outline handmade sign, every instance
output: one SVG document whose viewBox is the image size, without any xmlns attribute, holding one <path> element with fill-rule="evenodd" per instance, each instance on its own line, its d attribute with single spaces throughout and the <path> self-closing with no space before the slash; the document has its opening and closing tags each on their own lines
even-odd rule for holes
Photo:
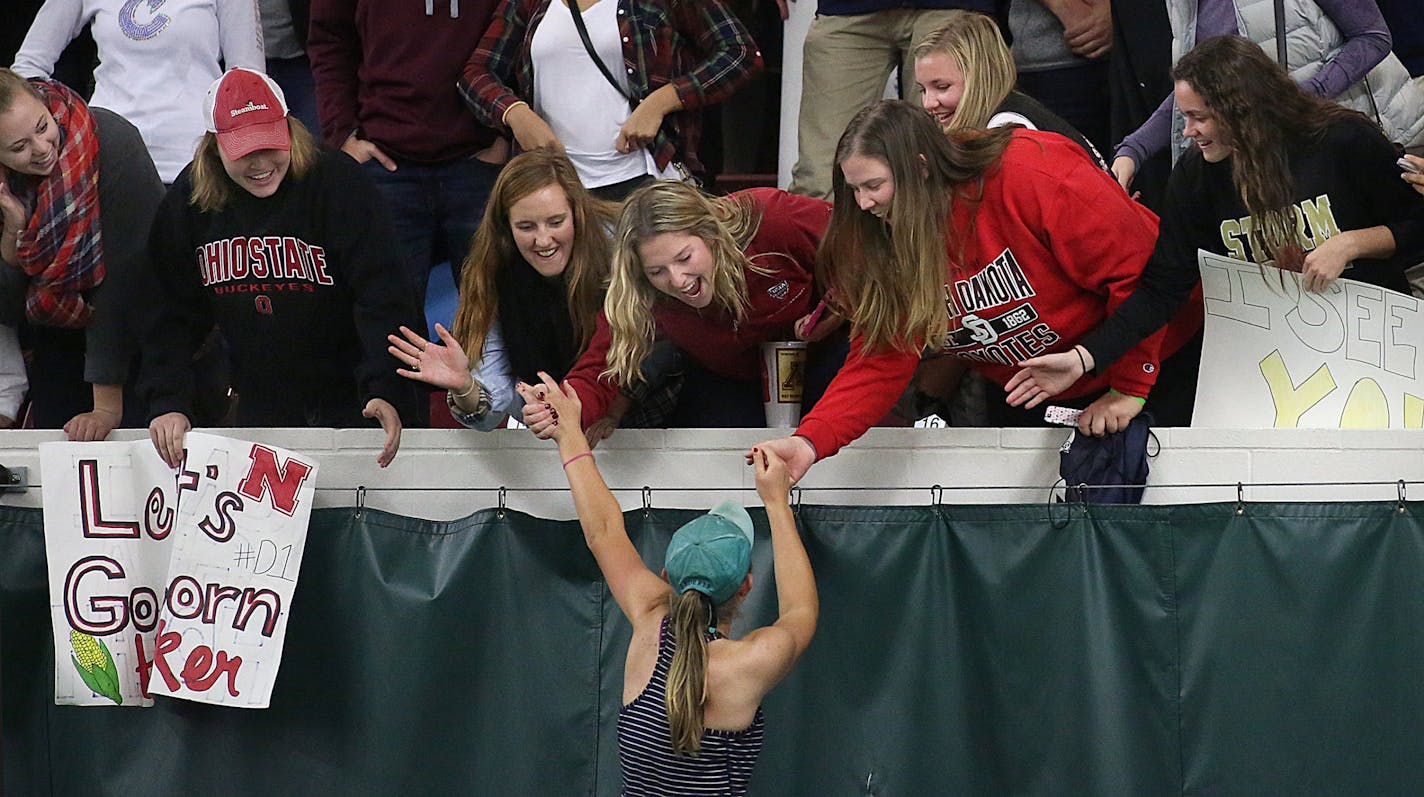
<svg viewBox="0 0 1424 797">
<path fill-rule="evenodd" d="M 1205 309 L 1205 331 L 1193 426 L 1219 427 L 1420 428 L 1424 423 L 1424 375 L 1420 371 L 1419 354 L 1424 347 L 1424 308 L 1416 297 L 1342 278 L 1320 295 L 1302 291 L 1299 275 L 1199 251 Z"/>
<path fill-rule="evenodd" d="M 281 659 L 286 623 L 302 557 L 317 475 L 316 461 L 279 448 L 212 435 L 188 433 L 185 464 L 175 473 L 160 461 L 150 441 L 90 443 L 47 443 L 40 445 L 46 549 L 56 654 L 56 703 L 80 705 L 151 705 L 154 694 L 240 707 L 266 708 Z"/>
</svg>

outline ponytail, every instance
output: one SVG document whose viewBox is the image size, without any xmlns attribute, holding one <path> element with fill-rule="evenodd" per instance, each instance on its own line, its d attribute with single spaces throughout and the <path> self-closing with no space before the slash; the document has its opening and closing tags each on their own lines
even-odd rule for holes
<svg viewBox="0 0 1424 797">
<path fill-rule="evenodd" d="M 704 700 L 707 665 L 707 629 L 715 625 L 715 611 L 710 598 L 699 591 L 689 589 L 672 599 L 671 622 L 675 651 L 669 670 L 665 698 L 674 752 L 680 754 L 697 754 L 700 750 L 700 741 L 704 728 Z"/>
</svg>

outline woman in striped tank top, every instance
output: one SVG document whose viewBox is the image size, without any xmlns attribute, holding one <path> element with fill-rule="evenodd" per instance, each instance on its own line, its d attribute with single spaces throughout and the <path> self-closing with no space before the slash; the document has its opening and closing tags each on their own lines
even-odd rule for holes
<svg viewBox="0 0 1424 797">
<path fill-rule="evenodd" d="M 557 441 L 585 538 L 618 605 L 634 628 L 625 661 L 623 704 L 619 717 L 619 749 L 626 795 L 744 795 L 763 739 L 764 721 L 760 706 L 763 696 L 785 676 L 812 639 L 818 615 L 818 599 L 812 570 L 788 503 L 790 476 L 785 464 L 774 452 L 754 448 L 757 488 L 769 518 L 779 610 L 778 620 L 734 640 L 728 637 L 737 609 L 752 587 L 750 568 L 753 533 L 752 521 L 744 507 L 728 501 L 679 528 L 668 545 L 662 577 L 646 566 L 625 531 L 621 509 L 600 475 L 580 425 L 581 405 L 574 389 L 541 373 L 543 384 L 518 386 L 527 403 L 549 410 L 532 431 Z"/>
</svg>

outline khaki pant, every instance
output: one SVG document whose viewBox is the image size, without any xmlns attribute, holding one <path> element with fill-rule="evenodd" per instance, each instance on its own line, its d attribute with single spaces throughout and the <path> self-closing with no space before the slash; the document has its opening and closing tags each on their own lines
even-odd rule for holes
<svg viewBox="0 0 1424 797">
<path fill-rule="evenodd" d="M 891 72 L 899 65 L 905 99 L 918 103 L 921 93 L 913 78 L 913 63 L 909 53 L 916 44 L 947 20 L 949 9 L 894 9 L 859 15 L 818 15 L 813 21 L 804 43 L 802 92 L 798 128 L 798 160 L 793 170 L 790 191 L 828 199 L 831 191 L 831 177 L 835 147 L 846 126 L 857 111 L 881 98 Z"/>
</svg>

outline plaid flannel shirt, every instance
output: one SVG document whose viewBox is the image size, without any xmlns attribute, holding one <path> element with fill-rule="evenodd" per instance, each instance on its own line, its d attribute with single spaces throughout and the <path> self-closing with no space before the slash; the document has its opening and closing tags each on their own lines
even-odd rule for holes
<svg viewBox="0 0 1424 797">
<path fill-rule="evenodd" d="M 640 101 L 665 84 L 672 83 L 684 109 L 667 115 L 650 149 L 660 170 L 679 160 L 694 174 L 704 171 L 697 154 L 701 131 L 698 108 L 725 100 L 762 69 L 761 54 L 743 24 L 718 0 L 618 0 L 619 34 L 623 44 L 623 65 L 631 95 Z M 522 101 L 533 105 L 533 64 L 529 54 L 533 36 L 551 0 L 501 0 L 485 33 L 463 70 L 458 86 L 462 97 L 483 124 L 510 133 L 502 118 L 511 107 Z M 592 71 L 599 81 L 604 76 Z"/>
</svg>

